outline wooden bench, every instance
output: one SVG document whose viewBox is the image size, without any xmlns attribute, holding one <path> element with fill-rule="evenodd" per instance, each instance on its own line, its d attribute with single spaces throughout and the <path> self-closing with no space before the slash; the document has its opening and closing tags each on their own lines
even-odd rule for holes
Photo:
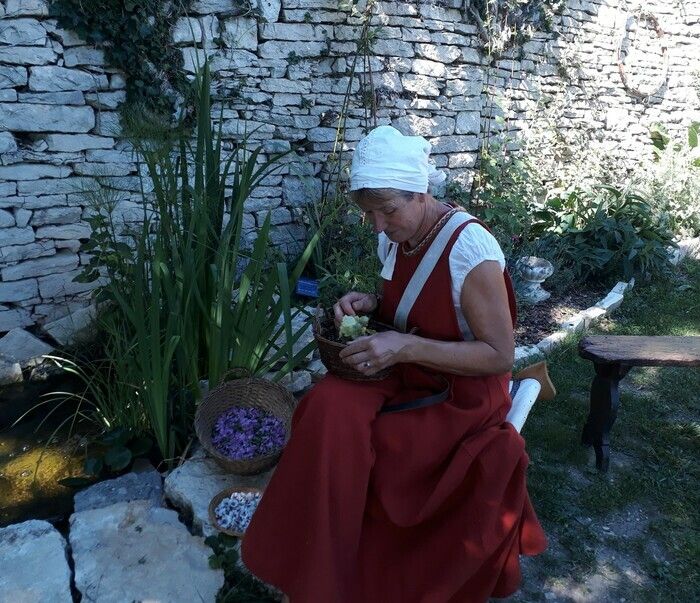
<svg viewBox="0 0 700 603">
<path fill-rule="evenodd" d="M 587 446 L 594 446 L 596 457 L 596 465 L 599 470 L 607 471 L 609 464 L 609 449 L 610 431 L 616 419 L 619 402 L 619 382 L 633 366 L 675 366 L 696 367 L 700 366 L 700 337 L 688 336 L 605 336 L 587 336 L 579 342 L 579 353 L 581 357 L 593 361 L 596 374 L 593 379 L 590 397 L 590 411 L 582 435 L 582 443 Z"/>
</svg>

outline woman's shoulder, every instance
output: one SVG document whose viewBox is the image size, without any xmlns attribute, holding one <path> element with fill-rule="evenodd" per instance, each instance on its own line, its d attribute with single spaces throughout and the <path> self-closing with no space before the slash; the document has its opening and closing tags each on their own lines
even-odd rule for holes
<svg viewBox="0 0 700 603">
<path fill-rule="evenodd" d="M 470 270 L 483 261 L 490 260 L 498 261 L 502 268 L 505 268 L 505 258 L 498 242 L 488 229 L 478 222 L 470 222 L 463 227 L 454 243 L 450 253 L 450 262 L 453 268 L 457 268 L 466 275 Z"/>
</svg>

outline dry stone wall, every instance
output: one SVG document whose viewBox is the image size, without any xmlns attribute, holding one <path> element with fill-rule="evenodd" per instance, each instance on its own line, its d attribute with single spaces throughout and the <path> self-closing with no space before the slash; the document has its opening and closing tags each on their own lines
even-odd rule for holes
<svg viewBox="0 0 700 603">
<path fill-rule="evenodd" d="M 449 170 L 449 177 L 469 185 L 483 138 L 504 129 L 517 140 L 548 138 L 553 149 L 562 139 L 589 148 L 598 147 L 628 162 L 645 152 L 648 125 L 659 121 L 679 135 L 693 119 L 700 119 L 697 71 L 700 67 L 700 2 L 651 0 L 643 5 L 627 0 L 569 0 L 550 33 L 541 33 L 500 60 L 490 63 L 475 29 L 458 10 L 462 0 L 379 2 L 375 9 L 372 55 L 368 62 L 357 60 L 355 78 L 348 77 L 355 55 L 360 22 L 335 0 L 253 0 L 254 12 L 241 11 L 241 0 L 197 0 L 191 4 L 190 15 L 173 25 L 173 43 L 181 47 L 189 73 L 208 55 L 216 76 L 216 93 L 223 97 L 223 131 L 230 140 L 247 133 L 268 152 L 294 149 L 279 174 L 269 177 L 246 204 L 246 226 L 250 237 L 266 212 L 272 211 L 275 244 L 289 251 L 304 239 L 298 209 L 319 197 L 324 164 L 333 149 L 340 109 L 348 88 L 352 94 L 345 132 L 346 148 L 352 148 L 372 120 L 367 118 L 373 88 L 377 124 L 392 124 L 405 133 L 421 134 L 433 142 L 435 164 Z M 140 168 L 128 142 L 120 137 L 120 108 L 125 98 L 125 77 L 106 64 L 102 51 L 90 47 L 48 17 L 48 0 L 0 0 L 0 333 L 19 326 L 46 325 L 88 303 L 91 286 L 72 281 L 87 260 L 80 247 L 89 236 L 90 191 L 107 190 L 116 202 L 115 218 L 126 222 L 139 219 Z"/>
</svg>

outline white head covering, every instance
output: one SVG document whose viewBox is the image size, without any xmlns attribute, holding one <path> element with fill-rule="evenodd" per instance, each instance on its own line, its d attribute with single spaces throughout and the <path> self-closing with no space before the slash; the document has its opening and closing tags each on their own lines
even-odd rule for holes
<svg viewBox="0 0 700 603">
<path fill-rule="evenodd" d="M 390 126 L 379 126 L 358 142 L 352 159 L 350 190 L 354 191 L 363 188 L 392 188 L 411 192 L 426 193 L 430 185 L 440 184 L 447 176 L 428 161 L 431 148 L 430 143 L 421 136 L 404 136 L 396 129 Z"/>
</svg>

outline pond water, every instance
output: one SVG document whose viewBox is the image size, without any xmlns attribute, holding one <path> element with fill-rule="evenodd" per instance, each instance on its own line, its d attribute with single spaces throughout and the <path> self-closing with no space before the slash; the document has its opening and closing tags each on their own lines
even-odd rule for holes
<svg viewBox="0 0 700 603">
<path fill-rule="evenodd" d="M 71 389 L 73 385 L 65 379 L 54 378 L 40 383 L 28 383 L 0 389 L 0 527 L 30 519 L 44 519 L 54 522 L 60 522 L 72 512 L 73 489 L 60 485 L 59 480 L 68 476 L 81 474 L 85 453 L 85 433 L 92 430 L 91 425 L 77 424 L 73 426 L 73 435 L 69 436 L 70 419 L 60 431 L 55 431 L 67 417 L 72 417 L 75 407 L 67 403 L 59 407 L 54 403 L 46 404 L 32 410 L 47 392 Z M 17 424 L 13 425 L 28 410 L 28 415 Z"/>
</svg>

